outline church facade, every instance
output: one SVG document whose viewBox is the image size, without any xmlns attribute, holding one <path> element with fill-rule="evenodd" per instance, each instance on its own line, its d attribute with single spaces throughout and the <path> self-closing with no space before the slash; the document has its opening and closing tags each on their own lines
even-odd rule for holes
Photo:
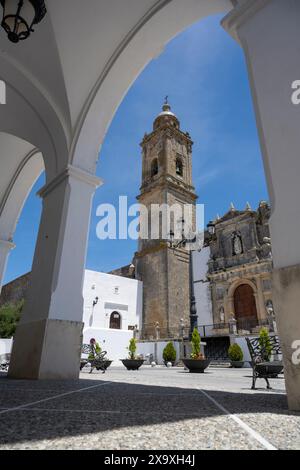
<svg viewBox="0 0 300 470">
<path fill-rule="evenodd" d="M 236 320 L 237 332 L 248 334 L 256 331 L 262 324 L 267 323 L 268 315 L 273 309 L 272 290 L 272 272 L 273 268 L 269 226 L 270 208 L 267 202 L 262 201 L 256 211 L 252 210 L 248 203 L 245 210 L 239 211 L 232 204 L 230 209 L 222 218 L 218 217 L 212 225 L 213 229 L 207 236 L 206 242 L 210 249 L 210 258 L 208 262 L 207 277 L 210 284 L 212 309 L 212 321 L 215 326 L 215 333 L 225 325 L 233 319 Z"/>
</svg>

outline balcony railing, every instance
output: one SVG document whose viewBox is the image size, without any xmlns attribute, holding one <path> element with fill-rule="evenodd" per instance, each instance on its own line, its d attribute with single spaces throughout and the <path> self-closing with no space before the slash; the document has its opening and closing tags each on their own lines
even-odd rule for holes
<svg viewBox="0 0 300 470">
<path fill-rule="evenodd" d="M 262 327 L 266 327 L 271 332 L 277 333 L 276 324 L 274 318 L 268 318 L 261 320 L 253 318 L 238 318 L 240 319 L 227 322 L 201 325 L 198 326 L 199 333 L 202 338 L 214 336 L 227 336 L 234 334 L 244 336 L 258 333 Z M 189 327 L 184 327 L 180 326 L 167 328 L 168 327 L 157 327 L 157 325 L 151 324 L 144 324 L 142 330 L 137 333 L 137 339 L 143 338 L 149 340 L 154 340 L 181 339 L 188 340 L 190 333 Z"/>
<path fill-rule="evenodd" d="M 260 320 L 253 318 L 241 318 L 235 321 L 223 323 L 219 323 L 208 325 L 201 325 L 198 327 L 199 329 L 200 336 L 204 337 L 222 335 L 236 334 L 241 335 L 254 334 L 259 332 L 261 328 L 265 327 L 271 332 L 276 332 L 276 324 L 274 320 L 269 318 L 264 319 Z"/>
</svg>

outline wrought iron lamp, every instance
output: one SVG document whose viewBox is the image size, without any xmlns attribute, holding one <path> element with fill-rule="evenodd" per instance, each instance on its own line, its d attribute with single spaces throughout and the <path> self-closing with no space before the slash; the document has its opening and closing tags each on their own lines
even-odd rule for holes
<svg viewBox="0 0 300 470">
<path fill-rule="evenodd" d="M 215 224 L 211 221 L 207 224 L 207 228 L 210 235 L 214 235 L 215 233 Z"/>
<path fill-rule="evenodd" d="M 18 43 L 19 41 L 27 39 L 33 31 L 33 25 L 40 23 L 46 14 L 47 10 L 43 0 L 0 0 L 1 5 L 3 8 L 3 16 L 1 25 L 6 32 L 9 40 L 14 43 Z"/>
<path fill-rule="evenodd" d="M 193 272 L 193 250 L 189 249 L 189 270 L 190 292 L 190 329 L 189 338 L 191 339 L 194 328 L 198 328 L 198 318 L 196 305 L 196 301 L 194 289 Z M 184 235 L 184 231 L 182 231 L 182 239 L 176 243 L 175 238 L 175 233 L 171 230 L 169 234 L 168 246 L 173 249 L 184 247 L 190 242 L 196 242 L 196 237 L 192 240 L 188 240 Z M 182 220 L 182 224 L 184 224 L 184 220 Z"/>
</svg>

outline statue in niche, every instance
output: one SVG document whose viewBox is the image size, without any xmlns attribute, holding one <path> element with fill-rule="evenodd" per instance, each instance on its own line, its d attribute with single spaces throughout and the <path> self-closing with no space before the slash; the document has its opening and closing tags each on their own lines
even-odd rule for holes
<svg viewBox="0 0 300 470">
<path fill-rule="evenodd" d="M 233 254 L 235 255 L 239 255 L 243 253 L 243 249 L 241 236 L 239 234 L 235 233 L 233 236 L 232 240 L 233 250 Z"/>
</svg>

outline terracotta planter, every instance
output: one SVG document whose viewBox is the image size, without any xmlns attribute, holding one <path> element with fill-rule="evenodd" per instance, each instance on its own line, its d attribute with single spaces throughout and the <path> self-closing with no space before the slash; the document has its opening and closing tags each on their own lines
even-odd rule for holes
<svg viewBox="0 0 300 470">
<path fill-rule="evenodd" d="M 127 369 L 128 370 L 137 370 L 143 365 L 144 361 L 143 359 L 123 359 L 125 360 L 121 360 L 123 364 Z"/>
<path fill-rule="evenodd" d="M 190 373 L 204 373 L 204 371 L 209 365 L 211 361 L 210 359 L 193 359 L 183 358 L 182 361 L 184 365 L 188 368 Z"/>
</svg>

